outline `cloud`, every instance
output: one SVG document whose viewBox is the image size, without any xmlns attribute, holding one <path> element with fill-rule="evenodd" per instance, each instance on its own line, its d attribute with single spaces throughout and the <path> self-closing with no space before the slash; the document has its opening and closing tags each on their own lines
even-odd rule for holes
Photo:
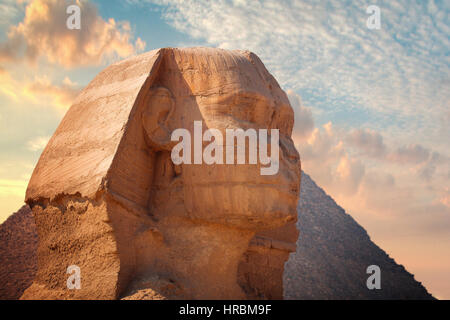
<svg viewBox="0 0 450 320">
<path fill-rule="evenodd" d="M 321 110 L 329 117 L 351 118 L 357 125 L 362 123 L 368 128 L 391 135 L 401 135 L 412 139 L 432 139 L 442 152 L 449 148 L 441 139 L 443 134 L 450 140 L 449 130 L 438 130 L 436 123 L 440 122 L 444 114 L 448 114 L 450 62 L 448 51 L 450 44 L 450 28 L 448 24 L 450 2 L 440 1 L 428 6 L 424 3 L 405 0 L 391 1 L 378 1 L 377 5 L 381 8 L 382 30 L 369 30 L 366 26 L 368 2 L 362 0 L 350 1 L 313 0 L 293 1 L 217 1 L 199 0 L 193 1 L 155 0 L 150 2 L 159 4 L 163 16 L 170 25 L 194 39 L 193 43 L 232 49 L 249 49 L 257 54 L 285 89 L 291 89 L 301 95 L 305 104 Z M 365 115 L 362 119 L 357 114 Z"/>
<path fill-rule="evenodd" d="M 398 184 L 394 175 L 388 172 L 386 173 L 384 168 L 379 167 L 374 169 L 368 170 L 362 180 L 357 195 L 353 198 L 353 203 L 348 206 L 352 207 L 355 212 L 365 212 L 370 215 L 382 219 L 391 218 L 397 216 L 403 216 L 404 212 L 407 207 L 407 203 L 413 196 L 413 190 L 408 187 L 404 187 Z M 352 199 L 344 199 L 346 206 Z"/>
<path fill-rule="evenodd" d="M 288 90 L 287 93 L 290 103 L 294 110 L 295 120 L 294 118 L 293 138 L 296 143 L 309 138 L 315 126 L 311 109 L 303 106 L 301 100 L 300 96 L 292 91 L 293 90 Z"/>
<path fill-rule="evenodd" d="M 347 135 L 346 139 L 349 144 L 359 150 L 364 154 L 371 157 L 380 158 L 384 157 L 386 152 L 387 147 L 384 143 L 383 138 L 380 134 L 372 130 L 368 129 L 354 129 Z"/>
<path fill-rule="evenodd" d="M 414 144 L 405 147 L 405 146 L 397 148 L 397 150 L 391 153 L 388 157 L 391 161 L 397 162 L 401 164 L 405 164 L 409 163 L 414 164 L 419 164 L 424 162 L 428 160 L 430 156 L 430 151 L 422 146 L 418 144 Z"/>
<path fill-rule="evenodd" d="M 69 16 L 66 12 L 66 8 L 74 1 L 62 0 L 33 0 L 26 5 L 24 20 L 16 25 L 10 27 L 6 41 L 0 44 L 0 62 L 28 60 L 30 62 L 35 62 L 40 58 L 46 58 L 48 62 L 71 68 L 81 66 L 97 65 L 116 57 L 124 58 L 144 49 L 146 43 L 138 37 L 134 43 L 130 24 L 126 21 L 116 21 L 111 18 L 105 21 L 99 16 L 96 7 L 87 1 L 77 1 L 81 9 L 81 30 L 69 30 L 66 26 L 66 21 Z"/>
<path fill-rule="evenodd" d="M 80 90 L 79 86 L 71 81 L 68 77 L 64 78 L 64 79 L 61 85 L 55 85 L 51 83 L 49 79 L 44 77 L 45 78 L 38 78 L 33 82 L 27 85 L 26 89 L 32 96 L 46 97 L 52 100 L 52 104 L 60 108 L 65 109 L 70 106 Z"/>
<path fill-rule="evenodd" d="M 73 100 L 80 91 L 81 87 L 77 83 L 73 83 L 68 77 L 65 77 L 61 84 L 54 84 L 48 77 L 34 77 L 33 79 L 27 78 L 21 81 L 15 79 L 6 71 L 4 72 L 0 72 L 0 93 L 7 96 L 14 101 L 28 101 L 39 104 L 45 103 L 47 106 L 51 106 L 64 111 L 70 106 Z"/>
<path fill-rule="evenodd" d="M 302 155 L 309 161 L 318 161 L 321 159 L 325 161 L 340 159 L 345 153 L 343 147 L 343 143 L 336 136 L 331 122 L 328 122 L 320 128 L 315 128 L 307 141 L 298 145 L 302 151 Z"/>
<path fill-rule="evenodd" d="M 440 202 L 449 208 L 450 208 L 450 191 L 449 187 L 445 187 L 445 189 L 441 191 L 441 196 L 439 200 Z"/>
<path fill-rule="evenodd" d="M 346 148 L 344 143 L 339 137 L 343 135 L 341 130 L 333 129 L 333 123 L 329 122 L 319 128 L 315 127 L 309 138 L 305 141 L 301 140 L 297 145 L 300 152 L 302 163 L 302 168 L 308 173 L 323 187 L 334 196 L 344 195 L 349 196 L 355 195 L 358 191 L 361 182 L 365 174 L 365 165 L 361 160 L 353 156 Z"/>
<path fill-rule="evenodd" d="M 364 213 L 383 219 L 396 216 L 403 220 L 408 213 L 424 214 L 428 208 L 438 220 L 445 216 L 442 211 L 442 204 L 447 203 L 447 194 L 441 190 L 441 186 L 447 183 L 450 170 L 450 161 L 448 157 L 419 144 L 413 144 L 393 147 L 385 143 L 384 137 L 377 131 L 370 129 L 341 128 L 330 122 L 318 127 L 314 127 L 314 121 L 311 116 L 312 112 L 301 112 L 301 97 L 289 90 L 289 97 L 294 110 L 297 123 L 307 123 L 313 126 L 306 139 L 296 139 L 295 142 L 301 156 L 303 169 L 308 173 L 337 200 L 352 212 Z M 293 139 L 297 136 L 294 128 Z"/>
<path fill-rule="evenodd" d="M 0 4 L 0 26 L 9 24 L 11 20 L 19 14 L 18 3 L 17 5 L 16 0 L 3 0 Z"/>
<path fill-rule="evenodd" d="M 341 159 L 336 169 L 336 172 L 339 178 L 339 193 L 343 193 L 348 195 L 352 195 L 357 192 L 362 179 L 365 174 L 365 167 L 360 160 L 352 158 L 345 156 L 341 158 Z"/>
<path fill-rule="evenodd" d="M 39 151 L 44 149 L 48 142 L 50 138 L 49 136 L 41 136 L 34 138 L 27 142 L 27 148 L 32 151 Z"/>
</svg>

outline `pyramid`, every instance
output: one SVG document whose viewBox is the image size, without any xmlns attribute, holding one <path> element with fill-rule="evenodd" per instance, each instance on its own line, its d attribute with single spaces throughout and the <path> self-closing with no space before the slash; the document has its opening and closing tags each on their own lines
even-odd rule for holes
<svg viewBox="0 0 450 320">
<path fill-rule="evenodd" d="M 296 253 L 292 253 L 285 267 L 284 278 L 284 299 L 429 299 L 433 298 L 420 282 L 416 281 L 413 276 L 403 266 L 398 264 L 387 254 L 372 241 L 366 231 L 329 196 L 306 174 L 302 172 L 300 200 L 298 206 L 298 218 L 297 227 L 300 233 L 297 243 Z M 366 282 L 369 276 L 366 272 L 369 265 L 376 265 L 380 267 L 381 275 L 381 289 L 368 290 Z"/>
</svg>

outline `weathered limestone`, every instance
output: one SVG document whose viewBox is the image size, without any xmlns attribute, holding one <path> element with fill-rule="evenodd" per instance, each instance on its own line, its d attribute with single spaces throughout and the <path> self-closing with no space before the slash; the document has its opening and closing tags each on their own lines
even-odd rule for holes
<svg viewBox="0 0 450 320">
<path fill-rule="evenodd" d="M 285 94 L 257 57 L 249 52 L 203 48 L 177 49 L 168 48 L 153 51 L 112 65 L 104 70 L 83 90 L 67 113 L 42 154 L 28 186 L 26 200 L 33 210 L 40 241 L 38 251 L 38 271 L 34 282 L 23 294 L 22 299 L 115 299 L 150 289 L 152 298 L 203 299 L 282 298 L 282 274 L 289 252 L 294 251 L 297 234 L 295 226 L 300 177 L 300 159 L 291 139 L 293 111 Z M 169 155 L 174 143 L 170 139 L 171 131 L 184 127 L 193 133 L 193 122 L 203 120 L 203 129 L 214 128 L 224 131 L 228 128 L 280 129 L 280 168 L 277 175 L 261 176 L 260 165 L 174 165 Z M 71 265 L 80 266 L 82 286 L 80 290 L 68 290 L 66 268 Z"/>
<path fill-rule="evenodd" d="M 296 242 L 298 238 L 298 231 L 294 221 L 279 228 L 268 230 L 258 232 L 250 242 L 247 250 L 241 259 L 238 269 L 238 282 L 242 288 L 246 291 L 249 298 L 256 299 L 283 299 L 283 280 L 284 266 L 289 257 L 289 254 L 296 251 Z"/>
</svg>

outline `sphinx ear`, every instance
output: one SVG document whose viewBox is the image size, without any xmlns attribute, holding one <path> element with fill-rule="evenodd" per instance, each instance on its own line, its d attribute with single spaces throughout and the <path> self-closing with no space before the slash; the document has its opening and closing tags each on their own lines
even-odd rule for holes
<svg viewBox="0 0 450 320">
<path fill-rule="evenodd" d="M 164 87 L 157 87 L 155 88 L 151 88 L 145 101 L 145 109 L 142 116 L 142 122 L 146 137 L 147 143 L 157 150 L 170 150 L 175 143 L 171 140 L 170 118 L 175 108 L 175 101 L 170 91 Z"/>
</svg>

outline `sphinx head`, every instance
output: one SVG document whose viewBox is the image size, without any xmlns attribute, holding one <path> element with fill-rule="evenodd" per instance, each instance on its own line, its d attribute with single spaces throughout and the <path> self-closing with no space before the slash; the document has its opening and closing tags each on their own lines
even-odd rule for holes
<svg viewBox="0 0 450 320">
<path fill-rule="evenodd" d="M 34 283 L 24 294 L 23 298 L 118 298 L 133 281 L 149 276 L 169 279 L 168 288 L 174 280 L 185 293 L 177 296 L 200 298 L 241 298 L 245 296 L 237 281 L 238 264 L 256 231 L 278 228 L 295 219 L 300 177 L 300 159 L 291 139 L 293 111 L 285 94 L 257 57 L 249 52 L 202 48 L 188 49 L 168 49 L 157 50 L 113 64 L 100 73 L 77 97 L 43 152 L 28 185 L 26 200 L 32 207 L 40 239 L 38 254 L 38 272 Z M 257 162 L 250 161 L 253 148 L 248 139 L 244 145 L 245 161 L 239 162 L 242 152 L 236 139 L 228 140 L 226 129 L 246 132 L 267 130 L 268 136 L 257 135 Z M 173 141 L 172 134 L 180 128 L 191 137 L 191 163 L 173 161 L 172 153 L 179 141 Z M 75 264 L 83 271 L 82 290 L 66 290 L 66 267 Z M 205 161 L 204 153 L 212 141 L 216 142 L 215 159 L 222 146 L 222 164 Z M 261 150 L 279 154 L 270 158 L 271 163 L 261 162 Z M 227 148 L 233 151 L 231 164 L 227 160 Z M 195 141 L 199 128 L 196 124 L 200 124 L 200 145 Z"/>
<path fill-rule="evenodd" d="M 158 71 L 158 75 L 145 96 L 142 121 L 148 146 L 157 152 L 150 207 L 153 213 L 160 218 L 170 214 L 246 229 L 258 230 L 280 226 L 295 219 L 299 188 L 300 160 L 291 138 L 294 116 L 286 95 L 254 54 L 248 52 L 198 48 L 194 49 L 167 49 Z M 178 154 L 184 161 L 173 161 Z M 266 150 L 269 157 L 263 160 Z M 238 139 L 239 129 L 243 135 Z"/>
</svg>

